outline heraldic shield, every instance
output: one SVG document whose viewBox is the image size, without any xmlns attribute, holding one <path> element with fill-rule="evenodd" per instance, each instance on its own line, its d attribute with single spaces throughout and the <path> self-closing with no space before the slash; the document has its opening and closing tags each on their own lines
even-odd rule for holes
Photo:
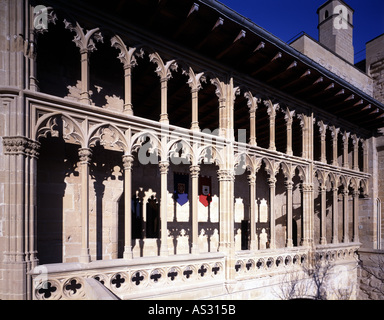
<svg viewBox="0 0 384 320">
<path fill-rule="evenodd" d="M 174 173 L 174 198 L 177 203 L 182 206 L 188 202 L 189 182 L 189 175 L 187 174 L 178 173 Z"/>
<path fill-rule="evenodd" d="M 201 176 L 199 179 L 199 201 L 206 207 L 209 205 L 212 200 L 211 193 L 211 177 L 207 177 Z"/>
</svg>

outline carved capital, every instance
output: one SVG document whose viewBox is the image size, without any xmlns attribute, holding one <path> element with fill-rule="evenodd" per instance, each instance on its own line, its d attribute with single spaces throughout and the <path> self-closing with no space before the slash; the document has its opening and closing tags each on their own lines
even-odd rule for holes
<svg viewBox="0 0 384 320">
<path fill-rule="evenodd" d="M 276 116 L 276 111 L 280 109 L 280 105 L 278 103 L 274 104 L 273 104 L 271 100 L 266 100 L 265 99 L 264 104 L 267 108 L 267 112 L 270 117 L 271 118 Z"/>
<path fill-rule="evenodd" d="M 285 185 L 287 189 L 288 190 L 292 190 L 294 185 L 294 182 L 291 180 L 287 180 L 285 181 Z"/>
<path fill-rule="evenodd" d="M 132 166 L 134 159 L 135 158 L 131 155 L 124 155 L 122 158 L 124 170 L 132 170 Z"/>
<path fill-rule="evenodd" d="M 254 114 L 256 111 L 258 107 L 258 103 L 262 102 L 261 101 L 261 99 L 253 96 L 251 92 L 249 91 L 248 91 L 244 93 L 244 97 L 248 100 L 247 105 L 251 114 Z"/>
<path fill-rule="evenodd" d="M 348 144 L 348 138 L 349 140 L 350 133 L 345 131 L 342 137 L 342 142 L 343 140 L 344 144 Z"/>
<path fill-rule="evenodd" d="M 327 126 L 322 120 L 318 122 L 317 125 L 319 126 L 319 130 L 321 137 L 321 138 L 325 138 L 326 134 Z"/>
<path fill-rule="evenodd" d="M 301 186 L 301 191 L 305 193 L 313 192 L 313 184 L 306 183 L 302 183 Z"/>
<path fill-rule="evenodd" d="M 331 128 L 330 126 L 331 134 L 332 138 L 335 140 L 337 140 L 338 135 L 340 130 L 340 128 L 335 128 L 337 127 L 333 126 Z"/>
<path fill-rule="evenodd" d="M 269 178 L 268 179 L 268 183 L 270 188 L 273 187 L 277 186 L 276 185 L 277 179 L 275 177 L 271 177 Z"/>
<path fill-rule="evenodd" d="M 233 182 L 235 178 L 235 174 L 234 171 L 228 170 L 218 170 L 217 172 L 218 176 L 218 180 L 221 181 L 226 181 Z"/>
<path fill-rule="evenodd" d="M 192 166 L 190 166 L 190 170 L 191 178 L 198 178 L 200 171 L 200 166 L 196 165 Z"/>
<path fill-rule="evenodd" d="M 211 78 L 211 84 L 215 85 L 216 88 L 215 93 L 219 100 L 221 106 L 226 100 L 226 87 L 225 83 L 221 81 L 217 78 L 213 78 L 212 80 Z"/>
<path fill-rule="evenodd" d="M 160 78 L 163 83 L 163 81 L 167 81 L 172 78 L 171 70 L 173 71 L 177 71 L 178 66 L 176 62 L 176 60 L 171 60 L 166 63 L 165 64 L 158 53 L 153 53 L 149 55 L 150 61 L 154 63 L 158 66 L 157 67 L 156 71 L 155 71 Z"/>
<path fill-rule="evenodd" d="M 16 136 L 12 137 L 3 137 L 4 155 L 24 155 L 33 158 L 38 158 L 39 155 L 40 143 L 36 141 L 20 136 Z"/>
<path fill-rule="evenodd" d="M 247 176 L 248 180 L 248 181 L 250 185 L 255 185 L 256 181 L 256 175 L 252 174 L 251 174 Z"/>
<path fill-rule="evenodd" d="M 168 174 L 169 168 L 169 162 L 167 161 L 161 161 L 159 164 L 160 174 Z"/>
<path fill-rule="evenodd" d="M 92 150 L 88 148 L 81 148 L 80 147 L 78 155 L 79 153 L 80 162 L 81 164 L 85 164 L 89 165 L 89 164 L 91 160 L 92 154 Z"/>
<path fill-rule="evenodd" d="M 71 31 L 76 33 L 75 37 L 73 41 L 76 45 L 76 46 L 80 48 L 80 53 L 92 52 L 96 50 L 96 48 L 94 40 L 98 42 L 103 42 L 103 38 L 100 31 L 99 33 L 99 28 L 97 28 L 90 30 L 86 30 L 85 34 L 82 27 L 76 22 L 76 26 L 75 27 L 69 22 L 65 19 L 64 20 L 65 28 L 70 30 Z"/>
<path fill-rule="evenodd" d="M 144 58 L 143 57 L 145 52 L 141 49 L 139 50 L 138 51 L 136 47 L 131 47 L 127 48 L 123 41 L 120 37 L 116 35 L 116 36 L 112 37 L 111 40 L 111 46 L 119 50 L 120 52 L 118 58 L 124 66 L 124 68 L 131 68 L 137 65 L 137 62 L 136 57 Z"/>
<path fill-rule="evenodd" d="M 285 116 L 284 118 L 287 124 L 288 125 L 292 125 L 293 121 L 293 118 L 295 114 L 295 111 L 290 111 L 288 107 L 287 107 L 285 111 Z"/>
<path fill-rule="evenodd" d="M 182 72 L 183 74 L 188 76 L 189 77 L 187 83 L 191 89 L 191 92 L 195 92 L 199 91 L 202 87 L 202 82 L 206 83 L 206 77 L 204 76 L 204 72 L 196 74 L 195 73 L 191 67 L 190 66 L 188 70 L 183 69 Z"/>
</svg>

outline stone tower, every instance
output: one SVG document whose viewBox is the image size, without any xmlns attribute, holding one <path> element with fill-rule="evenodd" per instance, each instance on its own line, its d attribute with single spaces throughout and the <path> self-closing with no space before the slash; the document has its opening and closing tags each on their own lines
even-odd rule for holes
<svg viewBox="0 0 384 320">
<path fill-rule="evenodd" d="M 319 42 L 335 53 L 337 54 L 352 64 L 354 64 L 353 30 L 353 16 L 354 10 L 342 0 L 329 0 L 317 9 L 319 20 L 318 28 L 319 32 Z"/>
</svg>

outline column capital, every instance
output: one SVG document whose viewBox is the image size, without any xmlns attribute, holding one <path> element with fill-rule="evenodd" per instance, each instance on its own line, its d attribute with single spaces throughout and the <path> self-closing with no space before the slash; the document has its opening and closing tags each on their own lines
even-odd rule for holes
<svg viewBox="0 0 384 320">
<path fill-rule="evenodd" d="M 255 184 L 256 182 L 256 175 L 254 174 L 249 174 L 247 178 L 250 185 Z"/>
<path fill-rule="evenodd" d="M 122 158 L 124 170 L 132 170 L 132 166 L 134 159 L 135 158 L 131 155 L 123 155 Z"/>
<path fill-rule="evenodd" d="M 159 163 L 160 173 L 161 174 L 167 174 L 169 170 L 169 162 L 167 161 L 162 161 Z"/>
<path fill-rule="evenodd" d="M 307 183 L 301 183 L 301 188 L 302 192 L 313 192 L 313 184 Z"/>
<path fill-rule="evenodd" d="M 277 180 L 275 177 L 270 177 L 269 179 L 268 177 L 268 182 L 270 187 L 275 187 Z"/>
<path fill-rule="evenodd" d="M 33 158 L 38 158 L 39 154 L 39 150 L 41 145 L 40 142 L 32 140 L 28 138 L 21 136 L 12 136 L 10 137 L 3 137 L 3 141 L 4 153 L 6 155 L 24 155 Z"/>
<path fill-rule="evenodd" d="M 323 182 L 319 187 L 319 191 L 322 192 L 326 192 L 327 191 L 327 187 Z"/>
<path fill-rule="evenodd" d="M 96 50 L 96 47 L 94 42 L 93 39 L 97 41 L 98 42 L 103 42 L 103 38 L 101 34 L 101 32 L 99 32 L 99 28 L 97 28 L 87 31 L 85 35 L 82 27 L 76 22 L 76 26 L 73 26 L 71 23 L 64 19 L 65 28 L 70 30 L 71 31 L 76 33 L 76 37 L 75 35 L 73 42 L 77 45 L 76 46 L 80 48 L 80 53 L 85 53 L 92 52 Z"/>
<path fill-rule="evenodd" d="M 218 170 L 217 172 L 218 176 L 218 180 L 221 181 L 234 181 L 235 179 L 235 174 L 233 170 Z"/>
<path fill-rule="evenodd" d="M 294 185 L 294 182 L 290 179 L 285 181 L 285 185 L 288 190 L 292 190 Z"/>
<path fill-rule="evenodd" d="M 190 173 L 192 178 L 198 178 L 200 171 L 200 166 L 198 165 L 191 165 L 190 168 Z"/>
<path fill-rule="evenodd" d="M 90 160 L 91 162 L 92 154 L 92 150 L 89 148 L 80 148 L 78 153 L 79 155 L 81 164 L 89 164 Z"/>
</svg>

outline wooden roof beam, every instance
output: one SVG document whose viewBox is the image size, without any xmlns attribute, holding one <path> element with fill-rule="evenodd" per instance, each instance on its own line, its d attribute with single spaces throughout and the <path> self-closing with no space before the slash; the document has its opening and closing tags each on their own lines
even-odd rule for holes
<svg viewBox="0 0 384 320">
<path fill-rule="evenodd" d="M 283 90 L 289 87 L 296 85 L 296 84 L 304 79 L 310 75 L 311 75 L 311 70 L 309 69 L 307 69 L 301 76 L 293 81 L 289 82 L 278 89 Z"/>
<path fill-rule="evenodd" d="M 185 30 L 189 27 L 192 22 L 196 19 L 197 15 L 196 13 L 199 11 L 199 5 L 195 3 L 194 3 L 191 8 L 183 24 L 175 33 L 173 37 L 176 38 Z"/>
<path fill-rule="evenodd" d="M 298 64 L 297 61 L 293 61 L 286 69 L 282 71 L 277 73 L 277 74 L 266 80 L 268 81 L 265 82 L 269 83 L 272 82 L 278 78 L 283 74 L 289 71 L 291 71 L 295 68 L 296 68 Z"/>
<path fill-rule="evenodd" d="M 309 86 L 299 90 L 293 93 L 294 95 L 298 95 L 306 92 L 312 89 L 313 90 L 316 88 L 314 87 L 320 84 L 324 81 L 323 77 L 319 77 L 313 84 Z"/>
<path fill-rule="evenodd" d="M 258 69 L 254 71 L 251 75 L 252 76 L 254 76 L 258 74 L 267 68 L 272 64 L 279 60 L 282 56 L 282 53 L 280 52 L 278 52 L 270 61 Z"/>
<path fill-rule="evenodd" d="M 196 47 L 197 50 L 201 49 L 208 41 L 210 37 L 211 36 L 218 32 L 221 26 L 222 27 L 224 23 L 224 19 L 220 17 L 219 17 L 212 29 L 209 32 L 205 37 Z"/>
<path fill-rule="evenodd" d="M 241 42 L 240 41 L 240 40 L 245 38 L 246 36 L 246 31 L 242 30 L 241 30 L 230 46 L 229 46 L 223 51 L 220 54 L 216 56 L 216 59 L 220 59 L 228 53 L 234 47 Z"/>
</svg>

